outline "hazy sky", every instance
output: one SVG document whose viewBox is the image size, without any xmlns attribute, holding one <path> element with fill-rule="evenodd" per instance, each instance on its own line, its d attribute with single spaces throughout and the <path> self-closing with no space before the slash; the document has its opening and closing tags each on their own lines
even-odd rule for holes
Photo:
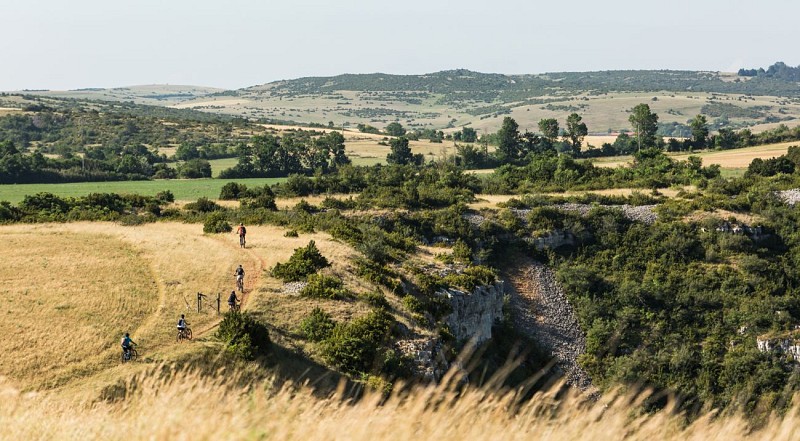
<svg viewBox="0 0 800 441">
<path fill-rule="evenodd" d="M 800 14 L 800 0 L 672 0 L 659 2 L 644 0 L 497 0 L 487 1 L 395 0 L 281 0 L 0 0 L 0 90 L 108 87 L 155 83 L 186 84 L 236 88 L 296 77 L 379 72 L 405 74 L 464 68 L 485 72 L 526 73 L 620 69 L 654 69 L 735 70 L 741 67 L 766 67 L 776 61 L 800 65 L 799 37 L 796 23 Z"/>
</svg>

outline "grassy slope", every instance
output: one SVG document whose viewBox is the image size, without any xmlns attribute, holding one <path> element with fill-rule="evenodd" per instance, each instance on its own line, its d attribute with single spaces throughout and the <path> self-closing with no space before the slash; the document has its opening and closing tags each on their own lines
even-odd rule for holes
<svg viewBox="0 0 800 441">
<path fill-rule="evenodd" d="M 63 390 L 66 396 L 94 399 L 102 388 L 154 364 L 190 359 L 193 353 L 207 348 L 214 352 L 213 342 L 194 342 L 189 345 L 177 344 L 174 339 L 174 324 L 180 314 L 185 314 L 197 337 L 202 340 L 210 337 L 219 318 L 214 308 L 217 293 L 221 294 L 224 309 L 226 295 L 233 287 L 233 269 L 240 263 L 246 270 L 244 308 L 262 317 L 273 328 L 272 337 L 281 361 L 294 367 L 280 375 L 296 381 L 306 369 L 330 375 L 326 368 L 283 348 L 305 347 L 305 342 L 296 338 L 298 322 L 314 307 L 319 305 L 339 320 L 347 320 L 367 312 L 369 307 L 359 302 L 313 300 L 283 293 L 283 283 L 264 272 L 279 262 L 286 261 L 295 249 L 312 240 L 333 265 L 322 272 L 341 279 L 353 292 L 364 292 L 372 288 L 351 274 L 349 264 L 355 250 L 321 233 L 301 234 L 299 238 L 284 237 L 285 229 L 271 226 L 248 226 L 248 249 L 241 250 L 234 234 L 204 235 L 200 224 L 160 223 L 129 227 L 108 223 L 81 222 L 66 224 L 12 225 L 0 227 L 0 259 L 5 263 L 0 270 L 0 297 L 6 306 L 0 332 L 7 336 L 18 335 L 0 341 L 0 368 L 9 383 L 24 390 L 52 389 Z M 139 345 L 143 363 L 120 365 L 118 341 L 128 331 Z M 200 313 L 196 309 L 196 295 L 200 291 L 208 296 Z M 278 373 L 287 366 L 275 366 Z"/>
<path fill-rule="evenodd" d="M 202 235 L 202 225 L 163 223 L 126 227 L 108 223 L 73 223 L 69 224 L 13 225 L 0 227 L 0 259 L 5 263 L 0 270 L 0 292 L 7 306 L 0 330 L 7 336 L 19 334 L 18 338 L 3 339 L 0 354 L 1 370 L 21 387 L 34 388 L 58 386 L 119 366 L 118 341 L 124 332 L 130 332 L 147 358 L 158 360 L 174 345 L 174 324 L 181 313 L 185 313 L 198 335 L 217 321 L 217 314 L 206 307 L 201 315 L 196 312 L 196 292 L 212 295 L 225 291 L 233 285 L 232 274 L 236 264 L 241 263 L 255 275 L 260 268 L 258 259 L 240 252 L 234 237 L 216 237 Z"/>
</svg>

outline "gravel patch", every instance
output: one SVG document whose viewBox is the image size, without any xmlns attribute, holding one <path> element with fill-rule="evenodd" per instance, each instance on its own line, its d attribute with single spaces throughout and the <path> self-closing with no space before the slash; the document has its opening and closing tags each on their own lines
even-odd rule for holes
<svg viewBox="0 0 800 441">
<path fill-rule="evenodd" d="M 513 310 L 513 320 L 516 328 L 537 342 L 545 350 L 549 351 L 555 359 L 555 369 L 564 375 L 567 384 L 575 386 L 594 395 L 598 394 L 589 376 L 578 364 L 577 359 L 585 350 L 586 340 L 572 308 L 565 294 L 556 281 L 555 274 L 547 267 L 538 263 L 532 263 L 520 269 L 510 278 L 511 306 Z"/>
<path fill-rule="evenodd" d="M 299 294 L 302 290 L 307 284 L 307 282 L 289 282 L 284 284 L 283 288 L 283 292 L 287 294 Z"/>
<path fill-rule="evenodd" d="M 599 207 L 617 210 L 621 210 L 622 214 L 627 218 L 633 221 L 637 221 L 647 224 L 653 224 L 657 219 L 657 215 L 654 210 L 657 205 L 649 205 L 635 206 L 627 205 L 607 205 Z M 582 216 L 588 215 L 591 210 L 598 206 L 589 204 L 567 203 L 554 205 L 553 207 L 565 211 L 576 213 Z M 525 219 L 532 210 L 526 209 L 516 209 L 511 211 L 520 218 Z"/>
<path fill-rule="evenodd" d="M 800 202 L 800 189 L 793 189 L 789 190 L 781 191 L 777 192 L 778 197 L 783 200 L 786 204 L 790 206 L 794 206 Z"/>
</svg>

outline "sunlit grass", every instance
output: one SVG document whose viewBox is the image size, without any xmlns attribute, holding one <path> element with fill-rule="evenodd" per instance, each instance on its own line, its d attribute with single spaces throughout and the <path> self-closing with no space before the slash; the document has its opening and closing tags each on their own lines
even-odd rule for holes
<svg viewBox="0 0 800 441">
<path fill-rule="evenodd" d="M 53 395 L 35 396 L 22 394 L 10 387 L 0 388 L 4 403 L 0 408 L 0 439 L 181 439 L 204 440 L 237 439 L 298 440 L 427 440 L 431 439 L 500 440 L 575 440 L 587 439 L 678 440 L 796 440 L 796 428 L 800 421 L 796 408 L 783 418 L 772 418 L 761 428 L 754 430 L 738 415 L 719 416 L 709 412 L 689 424 L 670 408 L 653 414 L 641 413 L 637 407 L 647 394 L 633 395 L 612 394 L 595 401 L 574 394 L 558 395 L 555 390 L 538 393 L 530 399 L 524 399 L 524 391 L 501 389 L 491 382 L 483 387 L 456 388 L 457 381 L 449 381 L 437 386 L 421 387 L 387 396 L 372 391 L 356 402 L 339 393 L 323 398 L 313 395 L 310 389 L 289 386 L 277 387 L 271 381 L 241 385 L 235 372 L 220 372 L 215 377 L 184 372 L 164 377 L 154 370 L 135 378 L 117 392 L 119 402 L 103 401 L 88 405 L 78 405 Z"/>
</svg>

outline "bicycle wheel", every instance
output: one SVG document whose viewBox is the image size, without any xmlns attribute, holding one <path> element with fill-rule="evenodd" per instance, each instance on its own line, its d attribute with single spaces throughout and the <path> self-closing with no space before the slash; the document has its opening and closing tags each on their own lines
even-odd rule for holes
<svg viewBox="0 0 800 441">
<path fill-rule="evenodd" d="M 131 349 L 129 357 L 129 361 L 134 361 L 137 359 L 138 355 L 138 353 L 136 349 Z"/>
<path fill-rule="evenodd" d="M 184 333 L 183 331 L 179 330 L 177 332 L 176 341 L 179 342 L 180 342 L 185 338 Z"/>
<path fill-rule="evenodd" d="M 186 334 L 185 338 L 189 340 L 193 339 L 192 338 L 192 332 L 191 328 L 186 328 L 185 334 Z"/>
</svg>

